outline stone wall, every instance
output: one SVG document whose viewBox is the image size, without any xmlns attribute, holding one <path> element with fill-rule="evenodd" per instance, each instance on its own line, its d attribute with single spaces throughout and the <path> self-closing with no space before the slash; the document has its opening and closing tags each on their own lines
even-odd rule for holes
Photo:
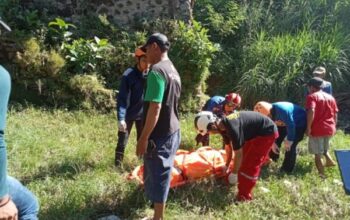
<svg viewBox="0 0 350 220">
<path fill-rule="evenodd" d="M 95 14 L 106 15 L 108 19 L 122 25 L 133 23 L 135 21 L 144 19 L 147 20 L 152 20 L 158 18 L 175 18 L 189 22 L 192 16 L 192 7 L 195 0 L 84 0 L 24 0 L 21 4 L 30 4 L 36 8 L 48 8 L 59 16 L 66 18 L 76 18 L 80 15 L 86 15 Z"/>
</svg>

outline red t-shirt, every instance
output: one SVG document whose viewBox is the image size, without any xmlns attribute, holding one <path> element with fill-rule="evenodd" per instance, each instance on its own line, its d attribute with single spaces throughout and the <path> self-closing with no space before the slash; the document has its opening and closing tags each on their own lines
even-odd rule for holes
<svg viewBox="0 0 350 220">
<path fill-rule="evenodd" d="M 320 91 L 309 94 L 306 99 L 306 110 L 314 109 L 315 113 L 311 128 L 311 135 L 316 137 L 321 136 L 330 136 L 335 134 L 336 130 L 335 114 L 339 111 L 334 97 L 320 90 Z"/>
</svg>

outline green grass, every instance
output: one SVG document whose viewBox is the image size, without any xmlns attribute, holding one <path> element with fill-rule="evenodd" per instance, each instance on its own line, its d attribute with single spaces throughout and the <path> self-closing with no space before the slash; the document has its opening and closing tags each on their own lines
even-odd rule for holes
<svg viewBox="0 0 350 220">
<path fill-rule="evenodd" d="M 127 174 L 137 165 L 143 163 L 135 155 L 135 131 L 133 131 L 127 148 L 125 160 L 121 169 L 115 169 L 113 164 L 117 133 L 116 115 L 104 115 L 95 113 L 71 112 L 60 110 L 47 111 L 29 108 L 22 111 L 11 111 L 8 118 L 8 124 L 6 132 L 10 174 L 18 178 L 28 186 L 38 197 L 41 205 L 40 218 L 44 220 L 65 219 L 94 219 L 114 213 L 124 219 L 138 219 L 152 214 L 149 204 L 137 184 L 126 180 Z M 278 173 L 280 162 L 263 169 L 261 177 L 254 191 L 255 200 L 249 203 L 234 205 L 233 200 L 236 191 L 235 187 L 228 187 L 219 180 L 206 180 L 171 190 L 168 200 L 166 215 L 167 219 L 312 219 L 348 219 L 350 215 L 350 197 L 345 195 L 343 188 L 336 182 L 341 180 L 337 167 L 327 169 L 328 180 L 322 181 L 318 178 L 312 156 L 307 153 L 305 141 L 300 144 L 300 154 L 297 160 L 297 167 L 293 175 L 286 175 Z M 184 116 L 182 120 L 182 148 L 190 149 L 194 148 L 194 141 L 195 133 L 191 116 Z M 334 149 L 350 149 L 350 137 L 339 131 L 332 141 Z M 220 138 L 212 138 L 211 142 L 220 148 L 221 144 Z M 264 193 L 262 187 L 267 188 L 270 192 Z"/>
</svg>

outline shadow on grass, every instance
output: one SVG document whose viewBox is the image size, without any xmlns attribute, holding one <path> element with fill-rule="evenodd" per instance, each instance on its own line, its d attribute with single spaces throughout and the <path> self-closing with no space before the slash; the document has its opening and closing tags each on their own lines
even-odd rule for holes
<svg viewBox="0 0 350 220">
<path fill-rule="evenodd" d="M 312 173 L 312 171 L 314 164 L 312 163 L 305 163 L 299 162 L 297 161 L 293 171 L 290 173 L 289 173 L 281 171 L 280 170 L 281 163 L 275 164 L 271 164 L 262 168 L 261 171 L 260 178 L 263 179 L 267 179 L 271 176 L 275 176 L 280 179 L 284 178 L 286 176 L 293 176 L 297 178 L 301 178 Z M 272 166 L 272 168 L 270 167 L 269 166 Z"/>
<path fill-rule="evenodd" d="M 130 191 L 128 191 L 126 195 L 118 191 L 114 191 L 107 195 L 99 196 L 101 195 L 88 197 L 81 195 L 82 197 L 80 199 L 79 195 L 73 195 L 66 200 L 54 206 L 50 206 L 48 209 L 40 211 L 40 219 L 61 220 L 63 219 L 68 220 L 72 219 L 77 220 L 90 220 L 88 219 L 95 220 L 104 217 L 112 215 L 116 215 L 122 219 L 138 219 L 137 213 L 143 210 L 148 204 L 144 197 L 143 190 L 139 187 L 135 187 Z"/>
<path fill-rule="evenodd" d="M 39 167 L 36 173 L 24 177 L 20 180 L 25 184 L 29 184 L 28 183 L 33 181 L 45 179 L 45 177 L 49 176 L 52 177 L 62 177 L 68 179 L 74 179 L 74 176 L 87 170 L 95 168 L 95 164 L 87 161 L 76 162 L 74 161 L 65 161 L 61 163 L 51 164 L 47 167 Z"/>
<path fill-rule="evenodd" d="M 225 210 L 226 206 L 234 203 L 234 195 L 235 195 L 232 191 L 233 187 L 229 186 L 224 183 L 223 179 L 207 179 L 201 181 L 190 183 L 181 187 L 177 188 L 171 190 L 169 194 L 169 202 L 171 203 L 180 204 L 180 208 L 184 208 L 187 210 L 193 210 L 193 208 L 200 209 L 201 214 L 205 214 L 213 210 Z"/>
</svg>

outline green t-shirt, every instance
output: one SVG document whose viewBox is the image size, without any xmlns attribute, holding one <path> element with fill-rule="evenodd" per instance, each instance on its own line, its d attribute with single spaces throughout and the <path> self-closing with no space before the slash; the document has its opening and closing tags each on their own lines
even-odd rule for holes
<svg viewBox="0 0 350 220">
<path fill-rule="evenodd" d="M 145 97 L 145 101 L 161 103 L 163 99 L 166 82 L 165 78 L 161 74 L 153 70 L 149 72 L 147 78 L 147 87 Z"/>
</svg>

